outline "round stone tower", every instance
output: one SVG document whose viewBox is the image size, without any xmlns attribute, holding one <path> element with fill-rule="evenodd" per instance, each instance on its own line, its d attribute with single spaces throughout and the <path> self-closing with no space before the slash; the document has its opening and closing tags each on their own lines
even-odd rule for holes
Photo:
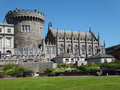
<svg viewBox="0 0 120 90">
<path fill-rule="evenodd" d="M 45 15 L 43 13 L 39 12 L 35 9 L 36 10 L 30 10 L 32 11 L 26 10 L 27 11 L 23 10 L 19 10 L 17 9 L 13 11 L 10 10 L 6 15 L 6 20 L 8 24 L 14 24 L 14 31 L 15 29 L 14 33 L 15 32 L 14 36 L 15 40 L 15 48 L 32 48 L 34 46 L 39 46 L 37 45 L 41 44 L 41 40 L 43 39 L 43 27 L 45 20 Z"/>
</svg>

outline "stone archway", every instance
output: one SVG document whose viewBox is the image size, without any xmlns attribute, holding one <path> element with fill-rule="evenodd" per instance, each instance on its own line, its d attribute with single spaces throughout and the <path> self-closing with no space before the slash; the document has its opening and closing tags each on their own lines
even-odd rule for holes
<svg viewBox="0 0 120 90">
<path fill-rule="evenodd" d="M 8 50 L 5 52 L 9 55 L 11 55 L 13 53 L 9 50 Z"/>
</svg>

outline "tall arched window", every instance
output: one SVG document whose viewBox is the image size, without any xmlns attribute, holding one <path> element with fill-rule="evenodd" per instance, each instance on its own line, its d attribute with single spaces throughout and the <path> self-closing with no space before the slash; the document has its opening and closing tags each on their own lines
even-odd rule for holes
<svg viewBox="0 0 120 90">
<path fill-rule="evenodd" d="M 48 46 L 46 50 L 47 54 L 51 53 L 50 52 L 49 48 Z"/>
<path fill-rule="evenodd" d="M 74 48 L 74 53 L 77 55 L 79 53 L 78 46 L 76 44 Z"/>
<path fill-rule="evenodd" d="M 71 45 L 69 44 L 68 43 L 67 49 L 67 53 L 72 53 Z"/>
<path fill-rule="evenodd" d="M 64 47 L 62 43 L 60 46 L 60 54 L 64 53 Z"/>
<path fill-rule="evenodd" d="M 52 54 L 55 54 L 55 48 L 53 46 L 52 50 Z"/>
<path fill-rule="evenodd" d="M 95 54 L 97 54 L 98 46 L 96 45 L 94 50 L 95 52 Z"/>
<path fill-rule="evenodd" d="M 82 54 L 85 54 L 85 45 L 82 45 L 82 49 L 81 47 L 82 51 Z"/>
<path fill-rule="evenodd" d="M 88 53 L 91 54 L 92 54 L 92 46 L 90 44 L 88 48 Z"/>
</svg>

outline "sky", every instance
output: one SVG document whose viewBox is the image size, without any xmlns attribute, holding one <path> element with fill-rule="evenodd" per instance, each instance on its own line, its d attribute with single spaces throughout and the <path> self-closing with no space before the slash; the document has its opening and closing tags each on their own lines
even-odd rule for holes
<svg viewBox="0 0 120 90">
<path fill-rule="evenodd" d="M 97 37 L 99 32 L 100 36 L 101 45 L 103 45 L 104 39 L 106 43 L 106 47 L 114 46 L 115 45 L 120 44 L 120 37 L 119 39 L 120 31 L 120 0 L 0 0 L 0 23 L 3 23 L 4 18 L 6 14 L 9 10 L 14 10 L 17 8 L 21 10 L 24 9 L 28 10 L 26 9 L 32 10 L 36 9 L 39 11 L 40 11 L 45 14 L 44 34 L 44 38 L 46 36 L 48 29 L 48 23 L 51 22 L 52 22 L 53 26 L 53 28 L 58 29 L 67 30 L 71 30 L 84 32 L 88 32 L 90 27 Z"/>
</svg>

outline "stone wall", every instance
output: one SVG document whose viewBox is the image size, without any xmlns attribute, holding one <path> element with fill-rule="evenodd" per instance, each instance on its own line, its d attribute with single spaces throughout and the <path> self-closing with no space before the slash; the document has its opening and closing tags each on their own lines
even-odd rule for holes
<svg viewBox="0 0 120 90">
<path fill-rule="evenodd" d="M 53 63 L 49 61 L 50 62 L 44 62 L 43 57 L 37 56 L 11 56 L 13 57 L 6 56 L 2 56 L 0 60 L 0 66 L 2 66 L 8 64 L 16 64 L 24 67 L 30 70 L 34 71 L 34 73 L 38 73 L 38 72 L 42 73 L 43 72 L 48 68 L 52 68 L 53 67 Z"/>
</svg>

